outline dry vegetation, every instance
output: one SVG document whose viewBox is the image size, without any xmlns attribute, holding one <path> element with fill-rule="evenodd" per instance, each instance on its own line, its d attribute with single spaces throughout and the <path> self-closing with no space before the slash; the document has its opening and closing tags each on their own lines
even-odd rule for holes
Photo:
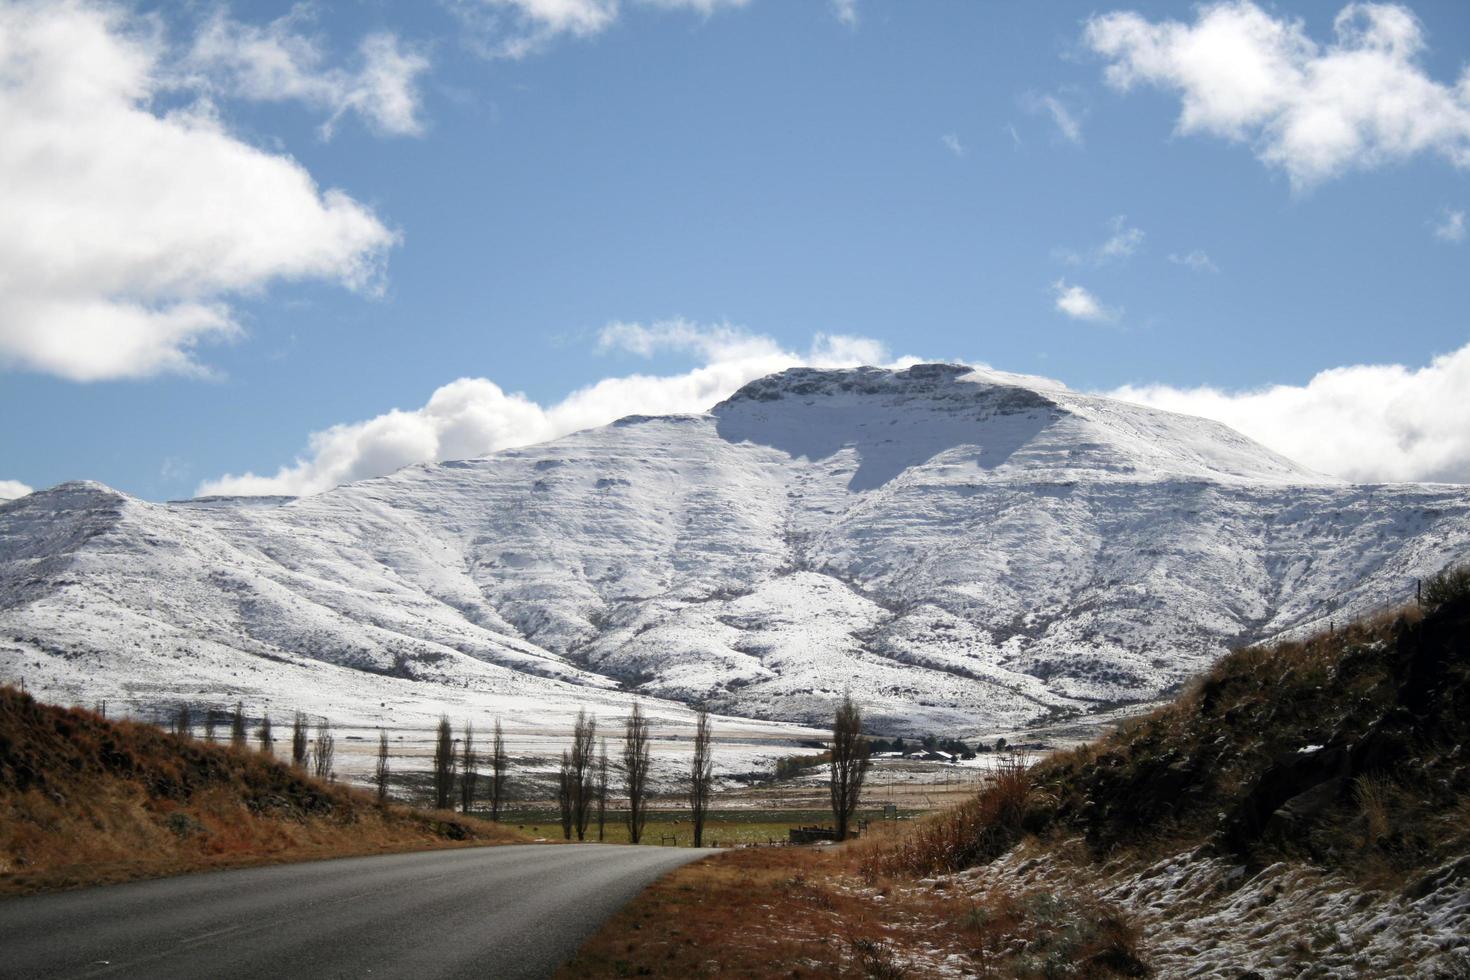
<svg viewBox="0 0 1470 980">
<path fill-rule="evenodd" d="M 652 886 L 610 922 L 557 975 L 562 978 L 653 976 L 924 978 L 975 975 L 1022 977 L 1143 975 L 1132 929 L 1116 911 L 1044 892 L 996 893 L 979 903 L 938 881 L 865 877 L 854 847 L 830 849 L 745 849 L 726 852 L 681 869 Z"/>
<path fill-rule="evenodd" d="M 563 977 L 715 975 L 814 977 L 1096 977 L 1148 975 L 1148 942 L 1125 911 L 1100 900 L 1091 880 L 1119 880 L 1181 853 L 1241 867 L 1243 883 L 1265 866 L 1326 869 L 1314 875 L 1338 875 L 1369 903 L 1405 901 L 1470 874 L 1470 573 L 1462 568 L 1430 584 L 1425 607 L 1402 609 L 1303 640 L 1232 652 L 1176 702 L 1096 742 L 1032 766 L 1005 765 L 976 796 L 942 813 L 833 850 L 740 850 L 682 869 L 654 886 L 584 947 Z M 988 876 L 979 868 L 1009 852 L 1010 873 Z M 1278 937 L 1313 949 L 1311 935 Z M 1057 875 L 1025 874 L 1032 867 L 1056 867 Z"/>
<path fill-rule="evenodd" d="M 203 869 L 428 848 L 525 841 L 515 830 L 452 814 L 378 805 L 372 794 L 319 780 L 252 750 L 201 742 L 140 723 L 107 721 L 90 711 L 46 706 L 11 687 L 0 688 L 0 894 L 159 876 Z"/>
</svg>

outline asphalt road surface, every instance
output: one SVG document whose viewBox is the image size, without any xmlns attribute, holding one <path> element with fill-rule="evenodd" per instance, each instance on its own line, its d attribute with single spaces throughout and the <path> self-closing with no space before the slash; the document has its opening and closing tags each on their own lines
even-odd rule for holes
<svg viewBox="0 0 1470 980">
<path fill-rule="evenodd" d="M 549 976 L 609 917 L 649 883 L 674 868 L 711 852 L 684 848 L 518 845 L 354 858 L 193 875 L 77 891 L 0 900 L 0 977 L 294 978 L 529 978 Z"/>
</svg>

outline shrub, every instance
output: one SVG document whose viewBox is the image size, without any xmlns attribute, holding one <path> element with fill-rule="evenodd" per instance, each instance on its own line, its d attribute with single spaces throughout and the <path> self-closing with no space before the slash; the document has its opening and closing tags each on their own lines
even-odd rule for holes
<svg viewBox="0 0 1470 980">
<path fill-rule="evenodd" d="M 1470 595 L 1470 563 L 1448 567 L 1424 583 L 1423 591 L 1423 602 L 1426 609 L 1433 610 L 1446 603 Z"/>
<path fill-rule="evenodd" d="M 1033 788 L 1031 770 L 1025 758 L 1013 757 L 1003 760 L 995 770 L 989 783 L 973 798 L 953 808 L 931 816 L 900 837 L 876 840 L 860 858 L 860 869 L 866 878 L 894 875 L 927 875 L 957 871 L 998 857 L 1019 841 L 1036 815 L 1038 799 Z"/>
</svg>

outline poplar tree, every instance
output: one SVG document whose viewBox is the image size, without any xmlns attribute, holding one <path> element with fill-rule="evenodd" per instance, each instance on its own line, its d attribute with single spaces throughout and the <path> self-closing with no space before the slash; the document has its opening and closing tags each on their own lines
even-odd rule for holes
<svg viewBox="0 0 1470 980">
<path fill-rule="evenodd" d="M 596 719 L 587 715 L 585 710 L 579 710 L 575 723 L 573 742 L 570 754 L 572 825 L 578 840 L 585 840 L 586 832 L 590 819 L 595 789 L 594 782 L 594 755 L 593 751 L 596 729 Z"/>
<path fill-rule="evenodd" d="M 846 840 L 852 817 L 858 807 L 862 786 L 870 764 L 868 744 L 861 734 L 861 713 L 849 694 L 845 694 L 835 713 L 829 775 L 830 793 L 838 840 Z"/>
<path fill-rule="evenodd" d="M 479 774 L 478 769 L 479 762 L 474 747 L 473 726 L 467 721 L 465 725 L 463 742 L 460 759 L 461 812 L 465 814 L 469 813 L 474 800 L 475 789 Z"/>
<path fill-rule="evenodd" d="M 294 715 L 292 728 L 291 749 L 291 761 L 293 766 L 299 769 L 307 768 L 309 747 L 308 722 L 306 715 L 298 710 Z"/>
<path fill-rule="evenodd" d="M 246 724 L 243 711 L 243 705 L 240 701 L 236 703 L 231 716 L 231 746 L 236 749 L 245 749 L 247 741 Z"/>
<path fill-rule="evenodd" d="M 268 712 L 263 715 L 257 734 L 258 743 L 261 752 L 273 756 L 274 746 L 274 740 L 271 720 Z"/>
<path fill-rule="evenodd" d="M 335 751 L 335 738 L 330 729 L 330 722 L 324 717 L 317 723 L 316 738 L 312 746 L 311 761 L 312 771 L 317 778 L 326 780 L 331 778 Z"/>
<path fill-rule="evenodd" d="M 608 793 L 608 784 L 609 761 L 606 738 L 600 742 L 600 754 L 598 762 L 597 789 L 597 805 L 598 839 L 601 843 L 605 838 L 606 809 Z"/>
<path fill-rule="evenodd" d="M 698 713 L 688 794 L 691 810 L 694 847 L 702 847 L 704 826 L 713 785 L 710 718 L 708 711 L 701 708 Z"/>
<path fill-rule="evenodd" d="M 622 766 L 628 800 L 628 808 L 626 817 L 630 842 L 634 844 L 640 843 L 646 821 L 647 782 L 650 764 L 649 724 L 639 704 L 635 703 L 625 721 L 623 756 Z"/>
<path fill-rule="evenodd" d="M 498 822 L 505 801 L 509 763 L 506 751 L 500 719 L 497 718 L 494 725 L 490 763 L 491 767 L 490 789 L 491 819 Z"/>
<path fill-rule="evenodd" d="M 388 787 L 390 771 L 389 749 L 388 738 L 385 730 L 380 728 L 377 759 L 374 774 L 374 783 L 376 788 L 377 800 L 380 805 L 386 803 L 388 796 Z"/>
<path fill-rule="evenodd" d="M 438 726 L 433 765 L 433 780 L 435 809 L 449 809 L 455 783 L 456 760 L 451 726 L 447 716 L 441 716 Z"/>
</svg>

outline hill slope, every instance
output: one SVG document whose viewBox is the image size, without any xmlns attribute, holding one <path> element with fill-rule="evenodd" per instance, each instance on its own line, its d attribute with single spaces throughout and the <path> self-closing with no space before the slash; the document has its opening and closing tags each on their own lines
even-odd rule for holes
<svg viewBox="0 0 1470 980">
<path fill-rule="evenodd" d="M 705 415 L 634 419 L 478 459 L 421 466 L 299 500 L 144 503 L 94 484 L 68 484 L 0 506 L 0 665 L 60 699 L 169 699 L 197 691 L 291 704 L 299 692 L 331 688 L 334 715 L 373 723 L 419 705 L 426 720 L 446 698 L 567 707 L 582 700 L 620 712 L 630 691 L 756 718 L 816 723 L 849 688 L 878 728 L 913 731 L 1009 729 L 1043 717 L 1152 696 L 1187 678 L 1232 645 L 1315 626 L 1406 594 L 1415 578 L 1470 553 L 1470 490 L 1460 487 L 1350 486 L 1307 472 L 1219 424 L 1074 393 L 1053 384 L 950 365 L 922 365 L 903 371 L 797 369 L 754 382 Z"/>
<path fill-rule="evenodd" d="M 259 753 L 177 737 L 150 725 L 108 721 L 88 711 L 47 706 L 10 687 L 0 687 L 0 893 L 164 875 L 199 869 L 472 843 L 525 842 L 515 831 L 481 821 L 393 806 L 379 807 L 364 793 L 312 779 Z"/>
</svg>

